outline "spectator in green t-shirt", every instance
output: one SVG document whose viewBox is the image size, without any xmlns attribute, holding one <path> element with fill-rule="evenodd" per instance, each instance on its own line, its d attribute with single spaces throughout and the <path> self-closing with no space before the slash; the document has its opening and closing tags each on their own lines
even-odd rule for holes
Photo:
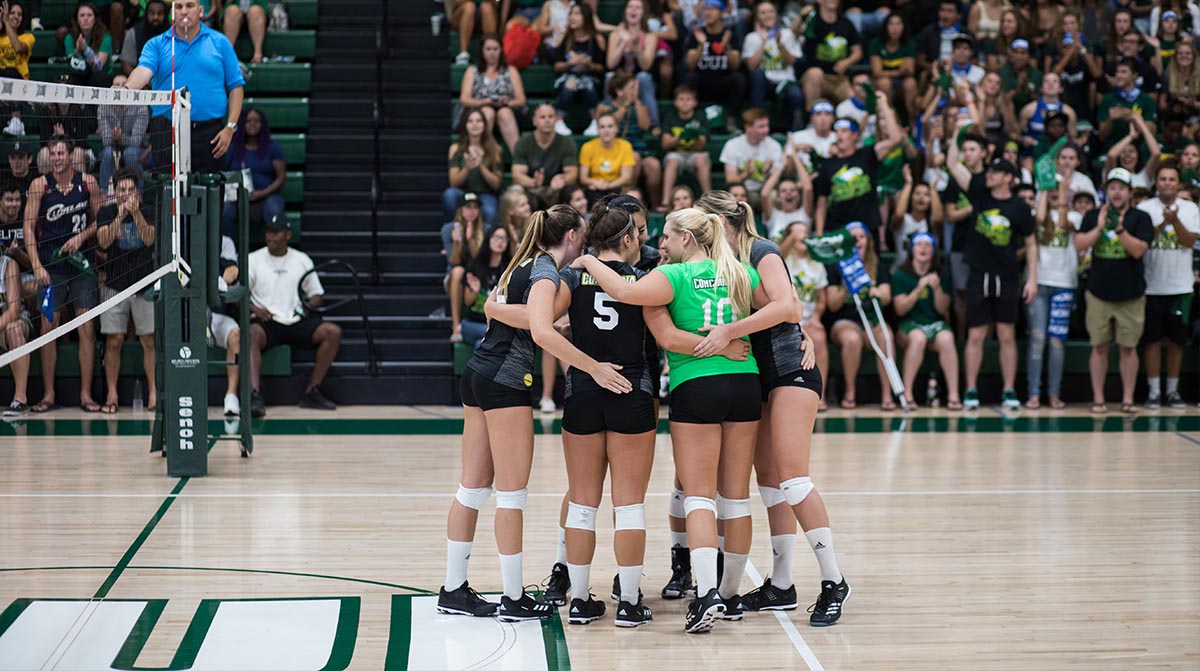
<svg viewBox="0 0 1200 671">
<path fill-rule="evenodd" d="M 1104 145 L 1106 151 L 1129 133 L 1129 118 L 1133 115 L 1140 115 L 1146 122 L 1149 129 L 1152 133 L 1156 131 L 1157 115 L 1157 105 L 1153 97 L 1136 86 L 1138 63 L 1132 59 L 1126 58 L 1117 63 L 1115 77 L 1115 90 L 1102 97 L 1098 112 L 1099 136 Z"/>
<path fill-rule="evenodd" d="M 962 409 L 958 383 L 958 355 L 952 330 L 947 324 L 952 298 L 950 293 L 944 289 L 948 284 L 936 252 L 936 242 L 932 233 L 920 232 L 912 237 L 910 257 L 892 277 L 893 308 L 899 319 L 898 338 L 905 349 L 903 365 L 903 379 L 906 398 L 913 399 L 914 383 L 924 360 L 926 349 L 938 351 L 939 363 L 946 382 L 947 409 Z"/>
<path fill-rule="evenodd" d="M 74 83 L 107 88 L 111 83 L 113 59 L 112 38 L 103 22 L 98 19 L 96 6 L 89 2 L 83 2 L 76 8 L 75 27 L 65 38 L 64 45 L 67 54 L 82 60 L 84 65 L 83 70 L 75 72 L 73 77 Z"/>
<path fill-rule="evenodd" d="M 1020 110 L 1025 105 L 1036 100 L 1040 91 L 1043 75 L 1040 69 L 1034 66 L 1031 58 L 1029 41 L 1023 39 L 1012 40 L 1010 47 L 1008 62 L 998 70 L 1004 92 L 1013 94 L 1012 101 L 1015 108 Z"/>
<path fill-rule="evenodd" d="M 905 112 L 904 120 L 914 119 L 919 96 L 915 74 L 917 49 L 916 41 L 911 38 L 907 24 L 902 14 L 894 12 L 887 17 L 881 34 L 871 39 L 867 49 L 875 89 L 891 93 L 892 100 L 898 100 L 895 106 L 897 110 Z"/>
<path fill-rule="evenodd" d="M 662 127 L 661 144 L 665 155 L 663 161 L 663 197 L 661 202 L 665 206 L 671 203 L 671 196 L 680 170 L 695 175 L 702 193 L 711 190 L 711 160 L 706 149 L 708 138 L 707 124 L 703 115 L 697 113 L 699 99 L 696 90 L 685 83 L 675 89 L 673 107 L 666 115 Z"/>
</svg>

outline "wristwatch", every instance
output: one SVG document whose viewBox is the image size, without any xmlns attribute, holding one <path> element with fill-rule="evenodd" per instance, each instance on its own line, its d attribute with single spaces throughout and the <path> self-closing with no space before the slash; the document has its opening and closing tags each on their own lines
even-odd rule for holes
<svg viewBox="0 0 1200 671">
<path fill-rule="evenodd" d="M 236 130 L 238 125 L 236 122 L 230 122 L 226 124 L 225 123 L 225 127 L 232 130 Z"/>
</svg>

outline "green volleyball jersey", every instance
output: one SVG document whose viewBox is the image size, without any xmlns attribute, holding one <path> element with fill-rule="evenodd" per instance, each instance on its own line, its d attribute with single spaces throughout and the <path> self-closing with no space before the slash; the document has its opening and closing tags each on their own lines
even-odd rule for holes
<svg viewBox="0 0 1200 671">
<path fill-rule="evenodd" d="M 746 315 L 736 315 L 724 281 L 717 282 L 716 261 L 708 259 L 698 262 L 667 264 L 658 266 L 653 270 L 664 273 L 673 288 L 674 298 L 667 306 L 675 327 L 683 331 L 705 335 L 699 330 L 706 325 L 715 326 L 731 323 Z M 722 356 L 700 357 L 667 351 L 667 356 L 670 368 L 670 389 L 674 390 L 682 382 L 699 377 L 729 374 L 758 373 L 757 363 L 752 355 L 745 361 L 733 361 Z M 760 283 L 759 275 L 752 267 L 743 264 L 750 274 L 752 290 Z"/>
</svg>

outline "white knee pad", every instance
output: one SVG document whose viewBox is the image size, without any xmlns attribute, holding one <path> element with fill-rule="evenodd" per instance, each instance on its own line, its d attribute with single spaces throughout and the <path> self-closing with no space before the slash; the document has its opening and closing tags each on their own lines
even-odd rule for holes
<svg viewBox="0 0 1200 671">
<path fill-rule="evenodd" d="M 475 488 L 466 488 L 460 484 L 457 493 L 455 497 L 458 502 L 465 507 L 476 510 L 480 510 L 490 496 L 493 491 L 491 487 Z"/>
<path fill-rule="evenodd" d="M 689 496 L 684 499 L 684 506 L 685 516 L 695 511 L 702 510 L 710 511 L 716 514 L 716 505 L 714 499 L 703 497 Z"/>
<path fill-rule="evenodd" d="M 645 524 L 644 503 L 638 503 L 624 506 L 614 507 L 615 531 L 636 530 L 645 530 L 646 526 Z"/>
<path fill-rule="evenodd" d="M 594 532 L 596 528 L 596 517 L 598 508 L 586 506 L 573 502 L 569 502 L 568 509 L 566 517 L 565 528 L 577 529 Z"/>
<path fill-rule="evenodd" d="M 526 487 L 520 490 L 514 491 L 496 491 L 497 509 L 507 509 L 524 510 L 526 505 L 527 497 L 528 493 Z"/>
<path fill-rule="evenodd" d="M 686 518 L 686 513 L 684 503 L 685 496 L 684 492 L 678 489 L 672 488 L 671 496 L 669 504 L 669 517 L 682 518 Z"/>
<path fill-rule="evenodd" d="M 815 488 L 810 477 L 806 477 L 792 478 L 781 483 L 781 488 L 786 498 L 788 504 L 794 506 L 804 501 L 807 497 Z"/>
<path fill-rule="evenodd" d="M 761 498 L 766 508 L 771 508 L 775 506 L 786 502 L 786 498 L 782 489 L 773 487 L 763 486 L 758 486 Z"/>
<path fill-rule="evenodd" d="M 744 517 L 750 517 L 752 513 L 750 500 L 749 498 L 739 499 L 732 499 L 726 498 L 718 493 L 716 503 L 718 519 L 725 520 L 736 519 Z"/>
</svg>

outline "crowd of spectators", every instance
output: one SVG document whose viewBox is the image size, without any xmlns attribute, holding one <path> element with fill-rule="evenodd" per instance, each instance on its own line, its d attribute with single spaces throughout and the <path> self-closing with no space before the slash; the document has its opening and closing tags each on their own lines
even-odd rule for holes
<svg viewBox="0 0 1200 671">
<path fill-rule="evenodd" d="M 838 345 L 842 374 L 838 403 L 855 407 L 857 373 L 870 327 L 876 336 L 895 335 L 907 399 L 922 395 L 925 352 L 936 352 L 944 404 L 977 408 L 986 338 L 996 337 L 1005 408 L 1061 406 L 1066 344 L 1071 338 L 1089 340 L 1093 412 L 1106 412 L 1104 387 L 1112 342 L 1117 344 L 1123 411 L 1135 411 L 1134 390 L 1141 371 L 1148 383 L 1144 405 L 1184 407 L 1178 387 L 1184 348 L 1197 340 L 1196 296 L 1200 185 L 1200 66 L 1196 58 L 1200 6 L 1180 0 L 1011 2 L 1007 0 L 788 1 L 627 0 L 614 26 L 599 20 L 597 0 L 457 2 L 447 11 L 459 33 L 457 64 L 469 64 L 456 107 L 460 119 L 446 198 L 448 281 L 456 315 L 489 289 L 486 277 L 469 269 L 497 226 L 506 230 L 510 248 L 519 242 L 522 211 L 558 202 L 588 204 L 609 193 L 635 193 L 650 213 L 671 211 L 696 193 L 723 187 L 755 208 L 762 232 L 783 246 L 814 338 Z M 869 294 L 885 307 L 884 322 L 863 324 L 834 267 L 822 267 L 807 257 L 804 238 L 839 230 L 852 232 L 873 283 Z M 528 98 L 521 72 L 530 65 L 552 68 L 555 75 L 553 99 Z M 1016 380 L 1020 341 L 1025 342 L 1025 399 L 1018 398 Z M 468 53 L 475 25 L 483 25 L 479 55 Z M 895 407 L 888 385 L 882 384 L 882 405 Z M 482 223 L 463 217 L 483 203 Z M 461 319 L 455 318 L 453 340 L 465 337 Z M 460 252 L 451 256 L 450 231 Z"/>
</svg>

